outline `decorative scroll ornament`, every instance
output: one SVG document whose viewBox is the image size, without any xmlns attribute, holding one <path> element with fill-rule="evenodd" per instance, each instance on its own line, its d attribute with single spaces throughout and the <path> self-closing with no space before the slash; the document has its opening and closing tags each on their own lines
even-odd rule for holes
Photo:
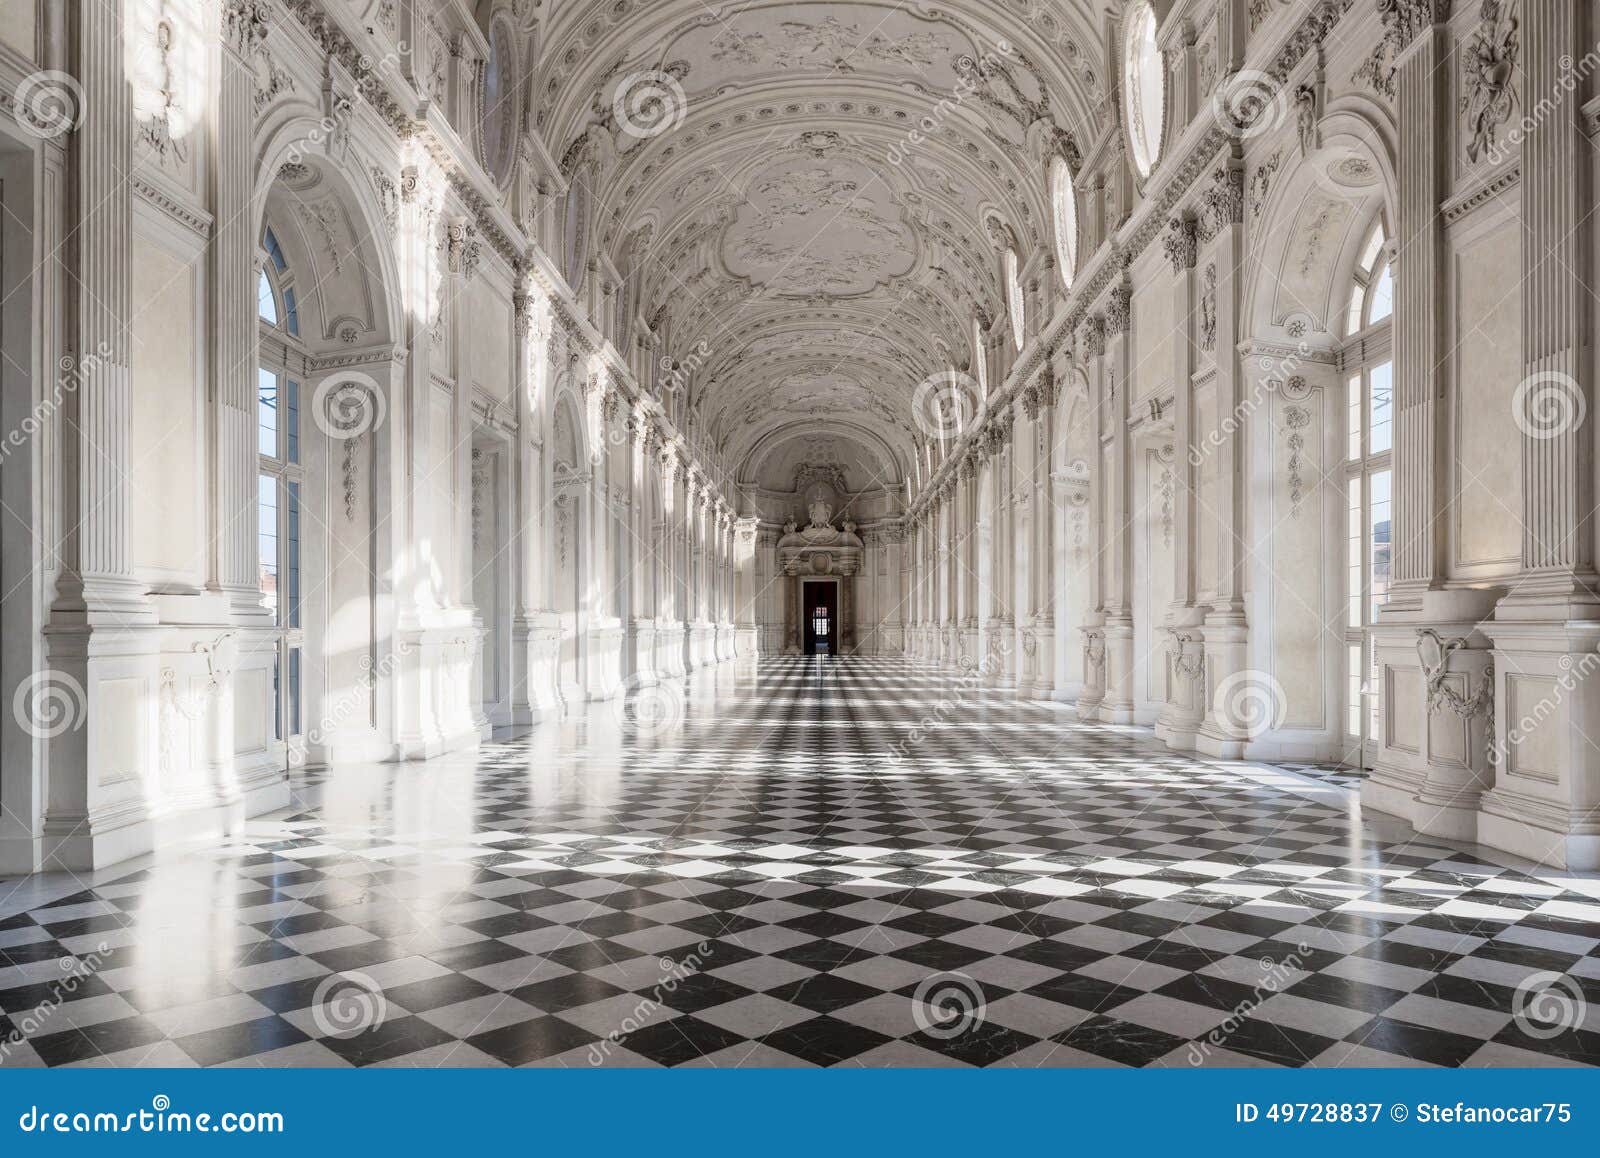
<svg viewBox="0 0 1600 1158">
<path fill-rule="evenodd" d="M 1311 424 L 1311 412 L 1307 407 L 1293 403 L 1284 409 L 1284 424 L 1290 432 L 1287 441 L 1289 456 L 1287 467 L 1290 492 L 1291 516 L 1296 518 L 1300 517 L 1304 494 L 1304 480 L 1303 476 L 1305 440 L 1303 430 Z"/>
<path fill-rule="evenodd" d="M 1497 145 L 1496 130 L 1508 120 L 1518 105 L 1516 68 L 1519 49 L 1518 24 L 1514 1 L 1502 4 L 1500 0 L 1483 0 L 1479 22 L 1462 56 L 1464 73 L 1460 109 L 1466 118 L 1466 151 L 1469 161 L 1475 162 L 1483 155 L 1494 155 Z"/>
<path fill-rule="evenodd" d="M 344 441 L 344 450 L 342 462 L 342 479 L 344 510 L 348 521 L 354 522 L 359 491 L 359 475 L 358 454 L 364 435 L 357 434 Z"/>
<path fill-rule="evenodd" d="M 1214 171 L 1211 185 L 1202 196 L 1200 221 L 1204 238 L 1209 240 L 1226 227 L 1242 224 L 1244 219 L 1244 174 L 1242 169 L 1231 166 L 1222 166 Z"/>
<path fill-rule="evenodd" d="M 1084 318 L 1079 329 L 1079 345 L 1086 356 L 1102 356 L 1105 352 L 1105 321 L 1101 315 L 1093 315 Z"/>
<path fill-rule="evenodd" d="M 1131 329 L 1131 309 L 1132 287 L 1128 280 L 1124 279 L 1110 289 L 1105 316 L 1105 331 L 1112 334 L 1127 334 Z"/>
<path fill-rule="evenodd" d="M 1216 265 L 1212 262 L 1205 269 L 1202 279 L 1202 293 L 1200 303 L 1200 347 L 1204 351 L 1210 352 L 1215 350 L 1217 337 L 1217 287 L 1218 281 Z"/>
<path fill-rule="evenodd" d="M 1492 657 L 1486 662 L 1478 688 L 1469 698 L 1447 684 L 1451 655 L 1469 645 L 1464 637 L 1443 638 L 1436 629 L 1426 628 L 1418 631 L 1416 650 L 1425 681 L 1429 713 L 1447 709 L 1463 720 L 1485 717 L 1488 731 L 1486 749 L 1490 763 L 1496 763 L 1493 702 L 1494 692 L 1494 669 Z"/>
<path fill-rule="evenodd" d="M 225 33 L 228 43 L 242 56 L 251 56 L 265 39 L 270 27 L 270 10 L 264 0 L 227 0 L 224 16 Z"/>
<path fill-rule="evenodd" d="M 1165 252 L 1175 275 L 1194 268 L 1197 259 L 1198 245 L 1196 222 L 1191 218 L 1172 216 L 1168 221 L 1164 244 Z"/>
<path fill-rule="evenodd" d="M 1180 677 L 1197 682 L 1203 679 L 1205 664 L 1205 657 L 1203 646 L 1191 651 L 1188 645 L 1203 642 L 1196 636 L 1188 632 L 1174 631 L 1172 636 L 1174 647 L 1173 670 Z"/>
<path fill-rule="evenodd" d="M 175 112 L 179 111 L 178 106 L 173 58 L 175 49 L 175 31 L 173 23 L 164 17 L 156 23 L 155 44 L 159 59 L 160 83 L 154 95 L 159 99 L 159 107 L 140 126 L 141 137 L 163 162 L 171 159 L 180 164 L 186 163 L 188 158 L 188 146 L 182 139 L 173 135 L 172 128 Z"/>
<path fill-rule="evenodd" d="M 1097 631 L 1085 632 L 1085 661 L 1087 670 L 1094 673 L 1097 681 L 1104 669 L 1106 654 L 1106 643 L 1104 633 Z"/>
</svg>

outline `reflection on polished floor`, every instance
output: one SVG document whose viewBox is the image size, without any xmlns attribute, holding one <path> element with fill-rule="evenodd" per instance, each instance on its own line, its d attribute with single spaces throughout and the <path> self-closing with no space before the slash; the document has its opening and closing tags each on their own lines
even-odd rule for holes
<svg viewBox="0 0 1600 1158">
<path fill-rule="evenodd" d="M 891 660 L 792 659 L 729 667 L 588 709 L 524 736 L 425 764 L 335 768 L 297 778 L 297 806 L 223 844 L 78 881 L 50 876 L 0 883 L 0 1059 L 7 1065 L 1083 1065 L 1527 1065 L 1600 1063 L 1600 882 L 1495 861 L 1359 815 L 1353 794 L 1336 781 L 1173 755 L 1140 730 L 1080 725 L 1065 705 L 1029 704 Z M 1555 1025 L 1529 999 L 1568 1003 Z"/>
</svg>

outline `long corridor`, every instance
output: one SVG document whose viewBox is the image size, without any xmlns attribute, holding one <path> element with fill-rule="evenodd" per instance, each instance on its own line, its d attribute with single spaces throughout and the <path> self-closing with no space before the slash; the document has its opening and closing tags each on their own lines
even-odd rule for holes
<svg viewBox="0 0 1600 1158">
<path fill-rule="evenodd" d="M 1348 780 L 1177 756 L 1141 730 L 1079 724 L 1069 706 L 1031 703 L 891 659 L 792 659 L 744 662 L 657 686 L 478 751 L 418 764 L 339 767 L 296 776 L 291 810 L 251 821 L 237 839 L 76 879 L 53 873 L 0 883 L 0 1059 L 7 1065 L 1017 1065 L 1480 1065 L 1600 1063 L 1600 880 L 1538 870 L 1420 838 L 1396 821 L 1364 821 Z M 1587 1020 L 1556 1033 L 1538 1004 L 1565 1000 Z"/>
</svg>

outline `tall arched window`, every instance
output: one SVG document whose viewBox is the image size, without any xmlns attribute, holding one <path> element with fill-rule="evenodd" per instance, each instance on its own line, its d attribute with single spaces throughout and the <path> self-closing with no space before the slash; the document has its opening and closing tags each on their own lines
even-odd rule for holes
<svg viewBox="0 0 1600 1158">
<path fill-rule="evenodd" d="M 1016 346 L 1019 350 L 1024 346 L 1026 321 L 1025 316 L 1025 300 L 1020 279 L 1020 260 L 1014 248 L 1007 248 L 1004 257 L 1004 267 L 1008 313 L 1010 317 L 1012 334 Z"/>
<path fill-rule="evenodd" d="M 514 141 L 516 126 L 515 50 L 502 22 L 497 21 L 490 26 L 488 58 L 485 63 L 482 85 L 482 120 L 481 129 L 484 166 L 503 185 L 509 176 L 511 161 L 515 154 Z"/>
<path fill-rule="evenodd" d="M 1379 687 L 1370 632 L 1389 588 L 1391 559 L 1393 426 L 1392 281 L 1381 217 L 1364 241 L 1353 272 L 1346 321 L 1346 341 L 1340 355 L 1346 382 L 1347 610 L 1345 628 L 1346 668 L 1346 735 L 1352 763 L 1370 766 L 1378 729 Z"/>
<path fill-rule="evenodd" d="M 1123 50 L 1123 110 L 1130 151 L 1140 179 L 1148 177 L 1161 156 L 1165 109 L 1165 83 L 1164 63 L 1157 41 L 1157 19 L 1151 0 L 1132 0 L 1125 9 L 1122 28 Z"/>
<path fill-rule="evenodd" d="M 1065 287 L 1071 289 L 1076 271 L 1078 243 L 1078 223 L 1074 179 L 1065 157 L 1057 155 L 1052 160 L 1050 167 L 1050 188 L 1057 261 Z"/>
<path fill-rule="evenodd" d="M 977 383 L 982 394 L 986 397 L 989 389 L 986 342 L 982 322 L 975 316 L 972 321 L 973 377 Z"/>
<path fill-rule="evenodd" d="M 301 660 L 303 637 L 301 622 L 301 493 L 303 482 L 300 439 L 300 384 L 288 368 L 303 357 L 293 273 L 271 227 L 263 232 L 258 279 L 258 315 L 260 331 L 258 371 L 258 565 L 263 604 L 273 615 L 279 636 L 274 676 L 276 738 L 287 743 L 301 735 Z"/>
</svg>

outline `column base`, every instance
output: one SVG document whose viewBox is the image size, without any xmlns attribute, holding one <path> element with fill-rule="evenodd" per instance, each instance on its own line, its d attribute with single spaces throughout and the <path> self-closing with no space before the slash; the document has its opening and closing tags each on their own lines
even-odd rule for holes
<svg viewBox="0 0 1600 1158">
<path fill-rule="evenodd" d="M 584 698 L 591 701 L 603 701 L 611 699 L 622 692 L 622 654 L 624 630 L 620 621 L 612 619 L 591 624 L 587 633 L 587 647 Z"/>
</svg>

